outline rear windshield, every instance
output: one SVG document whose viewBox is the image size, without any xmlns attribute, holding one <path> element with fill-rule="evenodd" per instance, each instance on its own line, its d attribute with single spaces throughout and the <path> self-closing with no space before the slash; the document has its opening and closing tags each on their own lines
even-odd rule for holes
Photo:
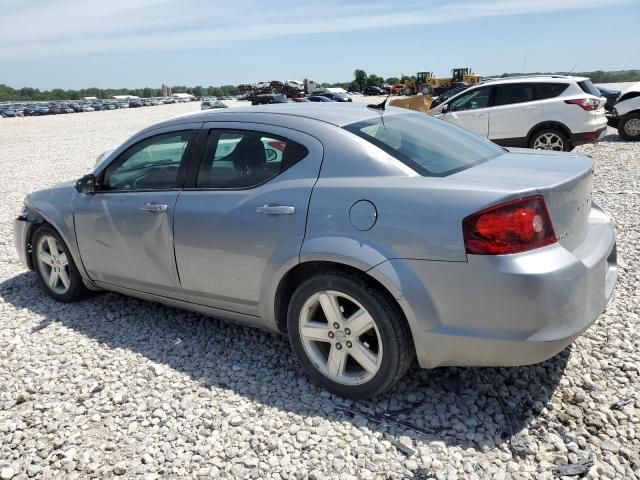
<svg viewBox="0 0 640 480">
<path fill-rule="evenodd" d="M 591 81 L 587 79 L 587 80 L 577 82 L 580 87 L 585 93 L 593 95 L 599 97 L 601 97 L 601 95 L 597 88 L 595 87 Z"/>
<path fill-rule="evenodd" d="M 436 119 L 424 114 L 397 114 L 367 120 L 347 125 L 345 129 L 372 143 L 412 168 L 423 176 L 446 176 L 505 154 L 505 150 L 485 139 L 442 120 Z"/>
</svg>

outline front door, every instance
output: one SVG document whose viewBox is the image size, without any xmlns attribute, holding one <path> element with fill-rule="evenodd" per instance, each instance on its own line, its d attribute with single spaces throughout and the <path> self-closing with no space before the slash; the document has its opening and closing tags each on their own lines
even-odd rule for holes
<svg viewBox="0 0 640 480">
<path fill-rule="evenodd" d="M 191 189 L 186 187 L 178 199 L 175 215 L 175 254 L 182 286 L 190 302 L 254 316 L 259 324 L 261 298 L 268 298 L 267 291 L 279 269 L 297 263 L 305 231 L 307 210 L 312 189 L 318 177 L 322 158 L 322 147 L 319 141 L 300 132 L 266 125 L 225 123 L 209 131 L 206 148 Z"/>
<path fill-rule="evenodd" d="M 437 114 L 436 116 L 465 129 L 480 136 L 487 137 L 489 132 L 489 122 L 491 87 L 481 87 L 463 94 L 447 103 L 449 111 L 443 114 Z"/>
<path fill-rule="evenodd" d="M 110 163 L 99 176 L 99 186 L 96 194 L 80 195 L 74 213 L 76 233 L 83 264 L 90 278 L 97 283 L 119 286 L 148 293 L 177 298 L 181 298 L 173 248 L 173 217 L 179 190 L 179 179 L 184 167 L 191 130 L 160 134 L 144 139 L 129 148 Z"/>
</svg>

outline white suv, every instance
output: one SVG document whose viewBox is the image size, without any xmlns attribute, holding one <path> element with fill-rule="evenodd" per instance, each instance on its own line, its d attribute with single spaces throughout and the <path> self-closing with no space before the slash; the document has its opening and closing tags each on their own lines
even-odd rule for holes
<svg viewBox="0 0 640 480">
<path fill-rule="evenodd" d="M 607 124 L 604 107 L 606 101 L 588 78 L 550 75 L 518 77 L 487 81 L 469 88 L 440 104 L 430 112 L 437 117 L 458 125 L 472 132 L 488 138 L 501 146 L 533 148 L 568 151 L 580 144 L 597 142 L 606 132 Z"/>
</svg>

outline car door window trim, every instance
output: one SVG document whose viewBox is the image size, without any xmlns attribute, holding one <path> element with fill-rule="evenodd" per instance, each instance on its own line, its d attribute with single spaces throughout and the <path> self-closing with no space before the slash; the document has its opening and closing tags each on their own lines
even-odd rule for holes
<svg viewBox="0 0 640 480">
<path fill-rule="evenodd" d="M 214 127 L 206 126 L 201 130 L 202 134 L 198 139 L 198 148 L 194 150 L 194 154 L 193 169 L 189 171 L 187 180 L 182 189 L 185 191 L 243 191 L 255 189 L 277 178 L 299 162 L 302 161 L 310 155 L 312 151 L 309 147 L 299 140 L 294 140 L 287 136 L 280 133 L 275 133 L 265 130 L 252 129 L 249 125 L 264 125 L 257 123 L 247 124 L 248 128 L 243 128 L 240 125 L 231 127 L 225 126 Z M 197 178 L 203 163 L 210 155 L 214 155 L 217 148 L 220 135 L 226 132 L 247 132 L 260 134 L 266 136 L 272 136 L 301 145 L 306 149 L 307 154 L 283 170 L 261 182 L 250 186 L 210 187 L 197 186 Z M 215 142 L 210 142 L 211 135 L 215 135 Z M 269 124 L 263 124 L 266 126 L 271 127 Z M 276 127 L 282 129 L 285 127 Z"/>
<path fill-rule="evenodd" d="M 97 176 L 97 189 L 95 194 L 122 193 L 166 192 L 177 191 L 181 191 L 184 187 L 186 181 L 187 171 L 187 167 L 190 162 L 194 148 L 195 142 L 200 131 L 192 128 L 183 129 L 160 132 L 143 138 L 129 146 L 103 168 Z M 130 151 L 141 143 L 157 137 L 166 136 L 188 132 L 187 144 L 181 159 L 176 177 L 176 186 L 172 188 L 150 189 L 112 190 L 103 190 L 104 180 L 106 172 L 111 165 L 121 160 L 123 156 L 128 154 Z"/>
</svg>

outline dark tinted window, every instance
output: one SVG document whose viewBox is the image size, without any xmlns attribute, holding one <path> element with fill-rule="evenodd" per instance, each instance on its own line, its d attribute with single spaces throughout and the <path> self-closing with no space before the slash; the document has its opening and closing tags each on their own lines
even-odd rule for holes
<svg viewBox="0 0 640 480">
<path fill-rule="evenodd" d="M 495 86 L 495 96 L 494 105 L 496 106 L 514 104 L 535 101 L 537 96 L 535 86 L 534 84 L 506 84 L 504 85 L 499 85 Z"/>
<path fill-rule="evenodd" d="M 451 101 L 451 112 L 459 111 L 480 109 L 488 107 L 491 89 L 491 87 L 486 87 L 484 88 L 479 88 L 465 94 Z"/>
<path fill-rule="evenodd" d="M 183 131 L 181 132 L 173 132 L 148 138 L 131 147 L 110 164 L 105 170 L 101 190 L 141 190 L 172 189 L 177 187 L 178 171 L 186 150 L 191 131 Z"/>
<path fill-rule="evenodd" d="M 577 82 L 581 89 L 586 93 L 599 97 L 601 96 L 600 93 L 590 80 L 582 80 L 584 81 Z"/>
<path fill-rule="evenodd" d="M 246 188 L 256 186 L 276 176 L 307 156 L 308 150 L 302 145 L 282 137 L 276 135 L 252 131 L 238 130 L 210 130 L 207 147 L 204 159 L 200 165 L 197 180 L 197 188 Z"/>
<path fill-rule="evenodd" d="M 345 126 L 345 129 L 372 143 L 425 176 L 445 176 L 465 169 L 503 154 L 503 149 L 485 139 L 447 122 L 421 114 L 400 114 L 371 119 Z"/>
<path fill-rule="evenodd" d="M 565 91 L 569 85 L 564 83 L 541 83 L 537 85 L 538 92 L 540 99 L 545 99 L 557 97 Z"/>
</svg>

